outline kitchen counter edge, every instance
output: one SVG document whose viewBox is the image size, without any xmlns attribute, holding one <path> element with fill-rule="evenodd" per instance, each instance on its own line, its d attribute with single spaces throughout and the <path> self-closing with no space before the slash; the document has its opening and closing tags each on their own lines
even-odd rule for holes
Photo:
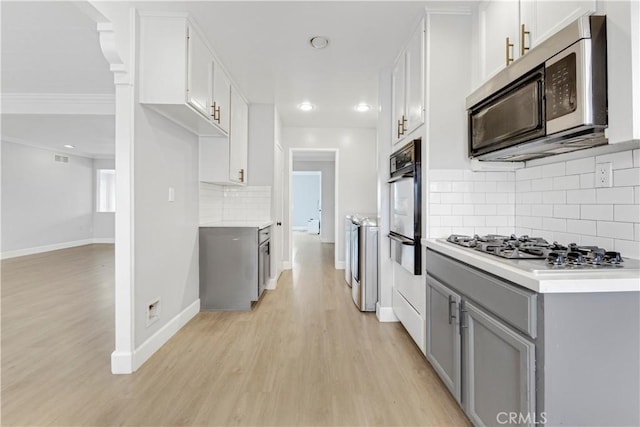
<svg viewBox="0 0 640 427">
<path fill-rule="evenodd" d="M 556 272 L 541 274 L 537 274 L 506 265 L 502 260 L 494 260 L 488 259 L 481 254 L 438 241 L 434 239 L 422 239 L 421 242 L 423 246 L 504 279 L 539 293 L 586 293 L 609 292 L 640 292 L 640 276 L 638 271 L 616 271 L 613 278 L 609 271 L 581 273 L 577 272 Z"/>
<path fill-rule="evenodd" d="M 223 221 L 211 222 L 203 223 L 198 226 L 201 228 L 253 228 L 262 229 L 273 225 L 273 221 L 267 220 L 269 221 Z"/>
</svg>

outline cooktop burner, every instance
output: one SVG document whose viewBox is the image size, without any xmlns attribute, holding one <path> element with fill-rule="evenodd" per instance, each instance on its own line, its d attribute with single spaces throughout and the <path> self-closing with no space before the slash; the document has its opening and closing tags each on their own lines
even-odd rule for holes
<svg viewBox="0 0 640 427">
<path fill-rule="evenodd" d="M 508 236 L 499 235 L 471 236 L 452 234 L 446 240 L 451 243 L 507 259 L 522 260 L 544 260 L 549 267 L 561 269 L 608 268 L 622 268 L 624 260 L 619 252 L 609 251 L 596 246 L 583 246 L 572 243 L 566 246 L 560 244 L 556 242 L 550 243 L 542 238 L 524 235 L 518 237 L 514 235 Z"/>
</svg>

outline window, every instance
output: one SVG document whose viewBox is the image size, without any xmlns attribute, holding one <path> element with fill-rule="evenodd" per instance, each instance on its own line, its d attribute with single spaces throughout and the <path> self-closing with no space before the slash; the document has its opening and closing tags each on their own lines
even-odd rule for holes
<svg viewBox="0 0 640 427">
<path fill-rule="evenodd" d="M 115 169 L 97 169 L 97 183 L 96 212 L 115 212 Z"/>
</svg>

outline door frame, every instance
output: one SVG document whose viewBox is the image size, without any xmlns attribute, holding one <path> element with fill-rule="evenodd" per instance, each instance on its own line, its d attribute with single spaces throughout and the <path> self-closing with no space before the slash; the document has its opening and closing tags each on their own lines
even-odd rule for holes
<svg viewBox="0 0 640 427">
<path fill-rule="evenodd" d="M 293 258 L 292 213 L 292 184 L 293 160 L 294 152 L 323 153 L 333 153 L 334 155 L 334 221 L 334 268 L 338 269 L 340 265 L 338 257 L 339 233 L 339 213 L 340 209 L 339 200 L 339 148 L 288 148 L 288 180 L 287 201 L 288 221 L 287 226 L 289 248 L 288 261 L 288 267 L 292 268 Z"/>
</svg>

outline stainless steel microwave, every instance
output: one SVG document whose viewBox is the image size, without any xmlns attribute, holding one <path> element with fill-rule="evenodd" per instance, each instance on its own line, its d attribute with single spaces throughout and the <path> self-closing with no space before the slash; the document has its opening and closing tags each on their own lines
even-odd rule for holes
<svg viewBox="0 0 640 427">
<path fill-rule="evenodd" d="M 604 131 L 607 125 L 606 20 L 605 16 L 584 16 L 551 37 L 493 77 L 467 98 L 469 150 L 470 157 L 482 160 L 503 161 L 523 161 L 573 151 L 607 143 Z"/>
</svg>

